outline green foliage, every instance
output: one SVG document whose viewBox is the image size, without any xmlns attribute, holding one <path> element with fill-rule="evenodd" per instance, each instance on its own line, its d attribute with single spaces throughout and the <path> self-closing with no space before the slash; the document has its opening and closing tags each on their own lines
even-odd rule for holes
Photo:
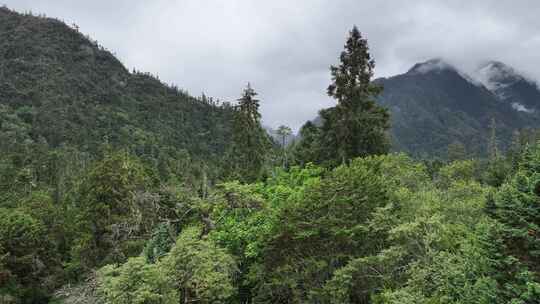
<svg viewBox="0 0 540 304">
<path fill-rule="evenodd" d="M 155 263 L 158 259 L 166 255 L 171 248 L 174 242 L 174 239 L 171 234 L 172 227 L 165 223 L 160 223 L 157 227 L 152 233 L 152 237 L 146 244 L 144 248 L 143 253 L 145 257 L 147 262 L 151 263 Z"/>
<path fill-rule="evenodd" d="M 260 258 L 262 250 L 274 227 L 279 224 L 277 217 L 283 208 L 287 208 L 289 200 L 303 197 L 310 188 L 319 183 L 322 169 L 313 165 L 309 165 L 305 168 L 293 167 L 288 170 L 278 169 L 274 172 L 274 176 L 263 183 L 246 185 L 235 182 L 220 184 L 211 201 L 211 218 L 214 222 L 214 229 L 210 232 L 209 237 L 243 259 L 253 259 Z"/>
<path fill-rule="evenodd" d="M 341 62 L 340 66 L 331 66 L 332 83 L 328 88 L 328 95 L 337 100 L 337 106 L 320 111 L 321 125 L 318 132 L 314 132 L 312 123 L 307 124 L 302 130 L 307 136 L 303 137 L 298 147 L 298 154 L 307 156 L 306 161 L 316 161 L 331 168 L 357 157 L 382 154 L 389 152 L 389 142 L 387 134 L 389 127 L 389 112 L 375 103 L 375 98 L 383 89 L 371 81 L 375 64 L 369 53 L 367 42 L 355 26 L 351 31 L 340 57 Z M 319 133 L 316 141 L 313 135 Z"/>
<path fill-rule="evenodd" d="M 466 181 L 471 182 L 479 180 L 478 163 L 472 160 L 464 160 L 460 161 L 455 161 L 448 164 L 440 168 L 437 177 L 437 183 L 439 187 L 448 187 L 456 181 Z"/>
<path fill-rule="evenodd" d="M 345 45 L 345 49 L 340 56 L 341 64 L 330 68 L 333 82 L 328 88 L 328 95 L 335 98 L 339 104 L 335 107 L 320 112 L 323 123 L 321 130 L 323 156 L 328 162 L 342 163 L 355 157 L 386 153 L 390 147 L 386 133 L 389 126 L 389 115 L 386 109 L 378 106 L 373 99 L 381 92 L 381 88 L 371 82 L 375 64 L 369 53 L 367 42 L 361 35 L 358 29 L 354 26 Z"/>
<path fill-rule="evenodd" d="M 81 267 L 85 270 L 102 263 L 119 262 L 124 260 L 128 256 L 136 255 L 141 251 L 129 252 L 128 241 L 135 236 L 143 234 L 141 222 L 143 220 L 141 211 L 135 200 L 135 194 L 151 186 L 151 180 L 147 177 L 144 166 L 135 159 L 123 152 L 116 152 L 107 155 L 104 159 L 94 164 L 77 191 L 78 197 L 76 220 L 77 235 L 72 248 L 72 267 Z"/>
<path fill-rule="evenodd" d="M 319 142 L 320 138 L 320 129 L 313 122 L 309 121 L 302 126 L 299 132 L 299 136 L 300 138 L 299 142 L 294 145 L 293 148 L 294 162 L 303 165 L 309 163 L 320 163 L 321 143 Z"/>
<path fill-rule="evenodd" d="M 55 287 L 53 278 L 58 267 L 54 249 L 47 243 L 47 233 L 44 224 L 23 211 L 0 208 L 0 293 L 4 296 L 22 300 L 22 303 L 31 303 L 45 300 L 49 291 Z"/>
<path fill-rule="evenodd" d="M 292 129 L 289 127 L 285 125 L 280 125 L 277 130 L 276 133 L 280 136 L 281 140 L 280 143 L 282 147 L 285 147 L 287 138 L 289 136 L 292 134 Z"/>
<path fill-rule="evenodd" d="M 383 246 L 385 231 L 371 225 L 377 210 L 388 208 L 392 209 L 388 189 L 395 183 L 404 183 L 391 173 L 405 169 L 395 165 L 400 164 L 407 166 L 408 160 L 399 156 L 393 157 L 375 157 L 353 160 L 349 166 L 340 166 L 319 182 L 311 183 L 298 195 L 291 195 L 281 209 L 264 253 L 264 259 L 259 270 L 260 280 L 257 287 L 257 300 L 272 303 L 288 299 L 294 302 L 316 301 L 322 294 L 325 281 L 331 277 L 336 270 L 346 265 L 352 258 L 364 256 Z"/>
<path fill-rule="evenodd" d="M 157 264 L 148 264 L 143 257 L 137 257 L 135 258 L 130 258 L 127 262 L 120 266 L 109 265 L 102 268 L 99 272 L 99 287 L 98 291 L 108 304 L 175 304 L 179 303 L 179 297 L 178 292 L 174 287 L 168 277 L 164 276 L 162 271 Z"/>
<path fill-rule="evenodd" d="M 98 292 L 106 303 L 122 303 L 126 304 L 145 303 L 209 303 L 224 302 L 234 294 L 233 278 L 237 270 L 234 258 L 221 248 L 217 246 L 210 240 L 200 238 L 201 230 L 196 227 L 188 227 L 181 233 L 172 249 L 161 259 L 151 263 L 144 257 L 129 258 L 126 263 L 119 266 L 108 265 L 102 268 L 99 272 Z"/>
<path fill-rule="evenodd" d="M 180 292 L 182 297 L 182 303 L 189 303 L 195 301 L 201 303 L 207 303 L 224 302 L 234 294 L 234 288 L 232 284 L 233 277 L 237 270 L 237 267 L 233 257 L 224 250 L 215 245 L 212 241 L 204 239 L 200 239 L 201 229 L 194 227 L 190 227 L 185 229 L 180 235 L 170 252 L 163 260 L 161 266 L 163 270 L 169 279 Z"/>
<path fill-rule="evenodd" d="M 229 250 L 237 259 L 240 272 L 234 282 L 238 290 L 235 301 L 242 303 L 248 301 L 252 301 L 254 288 L 260 278 L 257 274 L 260 264 L 260 260 L 265 257 L 265 248 L 273 236 L 273 232 L 277 226 L 281 225 L 278 217 L 282 209 L 286 207 L 288 201 L 294 197 L 302 197 L 311 186 L 320 182 L 322 170 L 318 167 L 309 164 L 306 168 L 292 167 L 287 171 L 280 169 L 275 170 L 273 176 L 264 183 L 245 185 L 234 182 L 222 184 L 213 195 L 211 201 L 212 211 L 210 217 L 214 227 L 209 234 L 209 238 L 213 240 L 219 245 Z"/>
<path fill-rule="evenodd" d="M 540 230 L 540 206 L 537 199 L 540 195 L 540 149 L 536 147 L 526 150 L 520 163 L 519 168 L 514 177 L 506 183 L 502 185 L 494 197 L 494 204 L 492 212 L 497 219 L 504 224 L 504 235 L 509 251 L 536 272 L 540 272 L 540 240 L 539 236 Z"/>
<path fill-rule="evenodd" d="M 248 82 L 247 88 L 244 91 L 235 110 L 233 125 L 233 135 L 232 148 L 230 152 L 233 166 L 231 174 L 242 181 L 251 182 L 258 180 L 263 175 L 263 171 L 267 156 L 267 152 L 271 146 L 271 141 L 268 135 L 261 125 L 260 120 L 261 116 L 259 112 L 259 100 L 255 99 L 256 93 Z"/>
<path fill-rule="evenodd" d="M 453 142 L 448 145 L 447 158 L 450 161 L 455 161 L 464 160 L 467 158 L 467 154 L 465 146 L 461 142 L 457 141 Z"/>
<path fill-rule="evenodd" d="M 511 174 L 512 172 L 511 164 L 507 161 L 509 160 L 501 157 L 489 161 L 484 173 L 484 179 L 485 183 L 491 186 L 498 187 L 502 185 Z"/>
</svg>

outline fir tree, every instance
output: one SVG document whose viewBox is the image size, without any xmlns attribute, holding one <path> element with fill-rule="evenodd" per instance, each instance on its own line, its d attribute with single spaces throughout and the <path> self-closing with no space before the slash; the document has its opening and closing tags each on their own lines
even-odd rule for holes
<svg viewBox="0 0 540 304">
<path fill-rule="evenodd" d="M 387 110 L 377 105 L 373 99 L 381 92 L 382 88 L 372 83 L 371 80 L 375 64 L 369 53 L 367 40 L 363 38 L 357 28 L 353 27 L 340 58 L 341 62 L 340 66 L 331 66 L 332 81 L 327 91 L 328 95 L 336 99 L 338 103 L 335 107 L 321 111 L 321 115 L 324 121 L 322 128 L 322 143 L 323 153 L 322 158 L 329 164 L 343 163 L 348 160 L 355 157 L 387 153 L 389 149 L 387 134 L 389 126 L 389 115 Z"/>
<path fill-rule="evenodd" d="M 293 152 L 293 156 L 295 163 L 302 165 L 312 162 L 313 163 L 319 163 L 320 151 L 321 150 L 320 143 L 320 128 L 316 126 L 313 122 L 309 121 L 302 126 L 299 132 L 300 140 L 294 145 Z"/>
<path fill-rule="evenodd" d="M 261 116 L 259 112 L 259 100 L 255 98 L 257 94 L 248 82 L 247 88 L 243 91 L 242 97 L 238 99 L 238 105 L 236 106 L 233 124 L 233 145 L 232 149 L 233 175 L 243 181 L 247 182 L 256 180 L 262 176 L 267 152 L 270 147 L 270 141 L 260 122 Z"/>
</svg>

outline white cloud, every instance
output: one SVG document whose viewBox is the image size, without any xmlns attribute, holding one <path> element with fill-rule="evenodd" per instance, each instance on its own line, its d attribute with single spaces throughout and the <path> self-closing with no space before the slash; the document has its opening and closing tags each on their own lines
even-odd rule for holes
<svg viewBox="0 0 540 304">
<path fill-rule="evenodd" d="M 513 102 L 512 104 L 511 102 L 512 108 L 513 108 L 517 111 L 526 112 L 526 113 L 530 113 L 534 112 L 534 110 L 526 108 L 525 106 L 519 103 L 515 102 Z"/>
</svg>

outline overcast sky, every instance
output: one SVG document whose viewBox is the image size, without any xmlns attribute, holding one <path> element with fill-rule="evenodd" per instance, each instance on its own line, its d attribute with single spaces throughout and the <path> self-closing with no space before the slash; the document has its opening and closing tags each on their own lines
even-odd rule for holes
<svg viewBox="0 0 540 304">
<path fill-rule="evenodd" d="M 195 95 L 205 94 L 225 100 L 237 99 L 248 80 L 259 93 L 264 124 L 275 127 L 285 123 L 296 129 L 307 120 L 315 117 L 318 110 L 332 105 L 333 101 L 324 94 L 330 80 L 328 66 L 336 64 L 348 31 L 355 23 L 367 39 L 376 62 L 376 77 L 389 76 L 405 72 L 414 63 L 440 56 L 468 71 L 483 61 L 492 59 L 504 61 L 534 79 L 540 80 L 540 0 L 504 1 L 497 0 L 451 1 L 420 0 L 416 1 L 310 0 L 224 0 L 220 1 L 190 0 L 91 0 L 0 0 L 0 3 L 18 11 L 30 11 L 61 19 L 70 24 L 77 23 L 82 31 L 116 54 L 127 67 L 158 75 L 164 82 L 173 83 Z"/>
</svg>

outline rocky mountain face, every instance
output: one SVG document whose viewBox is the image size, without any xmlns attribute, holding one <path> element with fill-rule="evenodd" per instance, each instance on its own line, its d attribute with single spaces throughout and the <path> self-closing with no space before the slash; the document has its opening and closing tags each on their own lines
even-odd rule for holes
<svg viewBox="0 0 540 304">
<path fill-rule="evenodd" d="M 448 144 L 457 142 L 462 143 L 468 152 L 481 156 L 487 152 L 487 142 L 490 132 L 490 124 L 494 119 L 500 148 L 504 149 L 509 143 L 514 132 L 519 129 L 540 127 L 540 91 L 534 82 L 525 78 L 512 68 L 500 62 L 491 61 L 479 66 L 475 72 L 468 75 L 441 59 L 434 59 L 415 65 L 405 74 L 374 80 L 385 88 L 378 98 L 378 102 L 390 110 L 392 123 L 392 139 L 395 150 L 408 152 L 417 156 L 446 156 Z"/>
</svg>

